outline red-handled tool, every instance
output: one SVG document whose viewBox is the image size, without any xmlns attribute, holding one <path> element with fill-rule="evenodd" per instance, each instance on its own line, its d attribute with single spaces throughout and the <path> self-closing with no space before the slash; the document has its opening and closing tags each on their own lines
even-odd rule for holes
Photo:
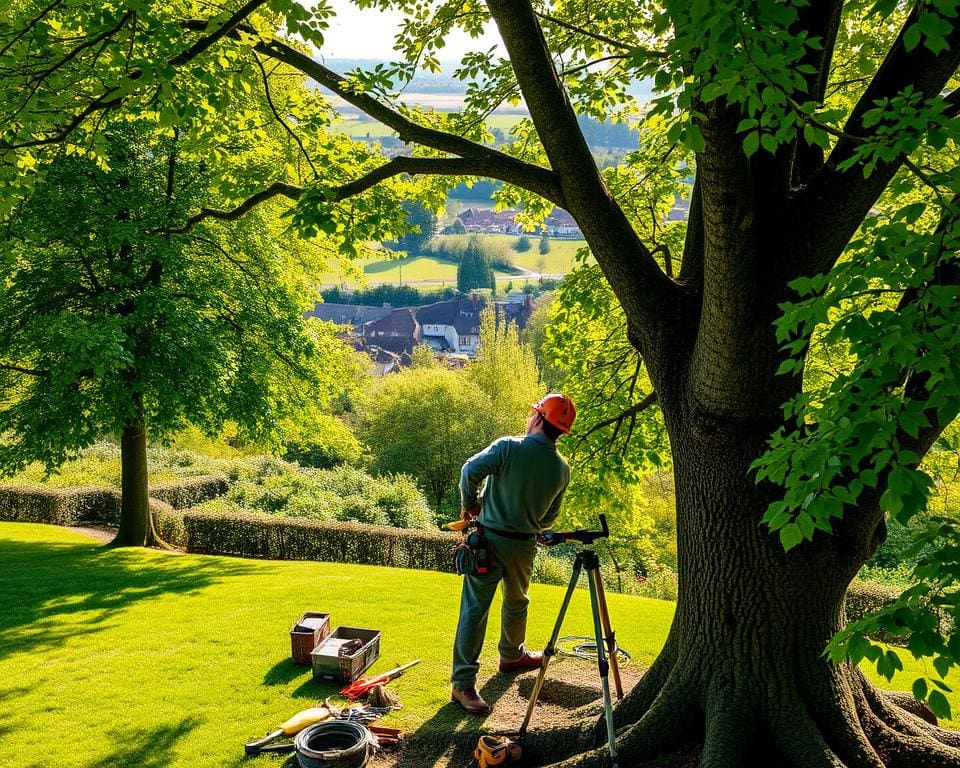
<svg viewBox="0 0 960 768">
<path fill-rule="evenodd" d="M 352 701 L 367 695 L 374 686 L 386 684 L 402 675 L 404 671 L 420 663 L 419 659 L 413 661 L 395 668 L 389 671 L 368 679 L 364 678 L 358 679 L 342 689 L 339 693 Z"/>
</svg>

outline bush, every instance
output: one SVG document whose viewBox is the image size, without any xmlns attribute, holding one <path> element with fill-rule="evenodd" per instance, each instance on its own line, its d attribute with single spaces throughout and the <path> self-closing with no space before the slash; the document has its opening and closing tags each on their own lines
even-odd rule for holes
<svg viewBox="0 0 960 768">
<path fill-rule="evenodd" d="M 182 545 L 190 552 L 286 559 L 319 560 L 435 570 L 448 572 L 453 571 L 453 555 L 459 537 L 437 531 L 414 530 L 350 522 L 297 519 L 270 516 L 208 505 L 202 510 L 198 509 L 182 512 L 183 538 Z M 167 514 L 162 530 L 176 527 Z"/>
<path fill-rule="evenodd" d="M 859 619 L 869 613 L 879 610 L 897 598 L 903 590 L 897 588 L 881 584 L 861 581 L 857 579 L 850 584 L 845 598 L 845 611 L 846 621 L 850 623 Z"/>
<path fill-rule="evenodd" d="M 211 475 L 192 478 L 185 478 L 179 481 L 150 485 L 149 492 L 151 497 L 167 503 L 175 509 L 183 509 L 195 506 L 206 501 L 218 498 L 226 494 L 228 490 L 228 482 L 226 477 L 221 475 Z"/>
<path fill-rule="evenodd" d="M 374 477 L 359 469 L 346 465 L 325 469 L 299 468 L 286 462 L 265 457 L 242 464 L 241 469 L 226 498 L 231 509 L 243 508 L 255 512 L 325 521 L 343 520 L 372 524 L 430 529 L 435 527 L 434 518 L 422 494 L 408 476 L 398 475 Z M 223 509 L 222 505 L 203 504 L 202 509 Z"/>
</svg>

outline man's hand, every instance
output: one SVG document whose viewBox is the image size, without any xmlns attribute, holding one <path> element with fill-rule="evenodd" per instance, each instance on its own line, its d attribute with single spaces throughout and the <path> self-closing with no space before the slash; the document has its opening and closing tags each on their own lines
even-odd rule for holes
<svg viewBox="0 0 960 768">
<path fill-rule="evenodd" d="M 478 503 L 461 510 L 461 518 L 454 522 L 444 524 L 443 528 L 454 531 L 462 531 L 467 528 L 474 519 L 479 515 L 481 508 L 480 504 Z"/>
<path fill-rule="evenodd" d="M 537 542 L 543 546 L 547 547 L 551 547 L 562 542 L 563 540 L 559 535 L 552 531 L 547 531 L 537 535 Z"/>
</svg>

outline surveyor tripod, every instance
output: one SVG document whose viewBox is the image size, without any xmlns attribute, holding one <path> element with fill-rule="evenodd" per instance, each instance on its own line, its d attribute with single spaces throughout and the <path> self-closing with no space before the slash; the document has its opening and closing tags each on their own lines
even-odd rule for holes
<svg viewBox="0 0 960 768">
<path fill-rule="evenodd" d="M 615 738 L 615 732 L 608 674 L 612 670 L 618 701 L 623 695 L 617 657 L 618 651 L 614 632 L 611 628 L 600 568 L 599 557 L 593 549 L 586 548 L 577 553 L 574 562 L 572 575 L 562 602 L 551 636 L 543 653 L 543 660 L 531 694 L 525 717 L 519 731 L 518 741 L 522 742 L 532 718 L 535 707 L 545 680 L 546 672 L 551 659 L 557 653 L 556 646 L 566 612 L 582 571 L 586 570 L 591 603 L 598 667 L 601 682 L 608 741 L 612 768 L 620 768 Z M 579 531 L 551 534 L 555 540 L 576 541 L 590 545 L 597 539 L 607 537 L 608 531 L 605 515 L 600 515 L 601 531 Z"/>
</svg>

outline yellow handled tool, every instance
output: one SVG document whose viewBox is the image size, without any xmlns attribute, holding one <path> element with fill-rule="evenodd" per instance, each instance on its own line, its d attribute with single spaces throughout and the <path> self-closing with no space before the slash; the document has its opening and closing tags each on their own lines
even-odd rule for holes
<svg viewBox="0 0 960 768">
<path fill-rule="evenodd" d="M 245 755 L 254 756 L 266 752 L 289 752 L 294 750 L 293 743 L 270 744 L 282 736 L 291 736 L 295 735 L 309 726 L 323 721 L 330 718 L 333 714 L 330 708 L 326 706 L 319 706 L 300 711 L 285 721 L 276 729 L 261 739 L 245 744 Z"/>
</svg>

